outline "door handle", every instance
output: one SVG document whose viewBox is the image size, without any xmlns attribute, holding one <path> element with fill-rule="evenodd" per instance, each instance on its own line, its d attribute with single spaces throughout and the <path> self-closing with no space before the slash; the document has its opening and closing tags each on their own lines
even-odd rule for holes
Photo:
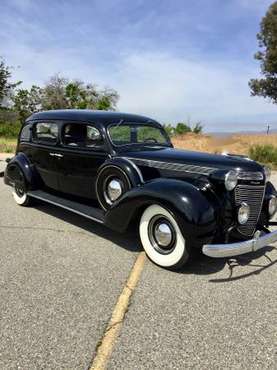
<svg viewBox="0 0 277 370">
<path fill-rule="evenodd" d="M 64 156 L 62 154 L 50 152 L 49 155 L 55 157 L 61 158 Z"/>
</svg>

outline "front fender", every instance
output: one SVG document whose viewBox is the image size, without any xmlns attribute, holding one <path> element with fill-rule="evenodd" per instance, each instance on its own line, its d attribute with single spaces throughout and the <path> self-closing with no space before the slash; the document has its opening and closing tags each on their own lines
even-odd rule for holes
<svg viewBox="0 0 277 370">
<path fill-rule="evenodd" d="M 4 180 L 5 184 L 9 185 L 13 185 L 17 181 L 19 180 L 20 176 L 20 169 L 24 176 L 26 183 L 27 189 L 34 189 L 38 187 L 40 179 L 38 174 L 34 167 L 30 162 L 27 157 L 24 153 L 20 152 L 14 156 L 8 163 L 5 170 L 4 176 Z"/>
<path fill-rule="evenodd" d="M 158 204 L 168 209 L 172 214 L 178 223 L 185 238 L 198 239 L 213 235 L 216 228 L 216 219 L 215 210 L 213 206 L 199 189 L 191 184 L 180 180 L 168 179 L 155 179 L 132 189 L 123 195 L 123 197 L 116 202 L 111 209 L 107 212 L 105 222 L 109 227 L 119 231 L 124 231 L 128 226 L 131 220 L 135 217 L 139 217 L 144 209 L 151 204 Z"/>
<path fill-rule="evenodd" d="M 277 196 L 277 192 L 274 186 L 271 182 L 267 182 L 265 187 L 265 191 L 262 209 L 259 220 L 259 223 L 260 225 L 268 227 L 269 226 L 270 218 L 269 214 L 268 213 L 268 208 L 269 202 L 272 196 Z"/>
<path fill-rule="evenodd" d="M 277 196 L 277 194 L 276 190 L 274 186 L 271 182 L 267 182 L 266 184 L 265 191 L 265 200 L 270 198 L 272 195 Z"/>
</svg>

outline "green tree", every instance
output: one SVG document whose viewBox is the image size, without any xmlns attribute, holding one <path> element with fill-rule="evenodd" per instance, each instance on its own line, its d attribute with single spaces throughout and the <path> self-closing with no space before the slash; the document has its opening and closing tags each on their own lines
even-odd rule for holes
<svg viewBox="0 0 277 370">
<path fill-rule="evenodd" d="M 68 106 L 71 108 L 80 108 L 81 88 L 81 83 L 77 81 L 73 82 L 70 82 L 66 84 L 65 89 L 65 94 Z"/>
<path fill-rule="evenodd" d="M 203 126 L 201 122 L 197 122 L 193 128 L 192 127 L 192 132 L 196 134 L 201 134 L 203 131 Z"/>
<path fill-rule="evenodd" d="M 33 113 L 39 111 L 41 108 L 42 94 L 42 90 L 40 87 L 33 85 L 30 90 L 26 89 L 18 89 L 14 95 L 12 99 L 14 103 L 13 109 L 18 113 L 18 117 L 21 123 L 23 123 L 26 119 L 29 116 Z"/>
<path fill-rule="evenodd" d="M 96 107 L 96 109 L 103 110 L 116 110 L 118 99 L 119 101 L 119 95 L 116 90 L 110 88 L 106 88 L 98 92 L 98 97 Z"/>
<path fill-rule="evenodd" d="M 0 109 L 6 108 L 9 107 L 14 88 L 20 84 L 21 82 L 12 83 L 9 81 L 11 77 L 12 76 L 10 67 L 6 65 L 4 60 L 0 58 Z"/>
<path fill-rule="evenodd" d="M 42 109 L 44 110 L 57 109 L 63 109 L 68 108 L 68 104 L 65 93 L 65 89 L 67 84 L 68 84 L 68 80 L 65 78 L 58 75 L 54 75 L 46 84 L 42 91 Z"/>
<path fill-rule="evenodd" d="M 192 131 L 190 125 L 187 124 L 182 122 L 178 122 L 180 123 L 177 123 L 176 127 L 175 132 L 177 135 L 181 135 Z"/>
<path fill-rule="evenodd" d="M 255 96 L 255 95 L 264 97 L 269 98 L 272 102 L 277 103 L 277 2 L 275 1 L 269 8 L 264 18 L 262 19 L 260 31 L 257 36 L 259 46 L 261 50 L 255 54 L 255 59 L 260 61 L 261 67 L 261 72 L 263 77 L 259 79 L 251 79 L 249 83 L 251 90 L 251 95 Z"/>
<path fill-rule="evenodd" d="M 175 135 L 175 127 L 170 124 L 164 124 L 163 127 L 167 133 L 170 137 Z"/>
<path fill-rule="evenodd" d="M 71 81 L 58 75 L 54 75 L 49 81 L 42 90 L 42 109 L 64 109 L 68 108 L 77 109 L 90 109 L 111 110 L 115 110 L 119 97 L 118 93 L 112 89 L 106 88 L 102 90 L 98 89 L 96 85 L 90 83 L 86 84 L 82 81 L 76 80 Z"/>
</svg>

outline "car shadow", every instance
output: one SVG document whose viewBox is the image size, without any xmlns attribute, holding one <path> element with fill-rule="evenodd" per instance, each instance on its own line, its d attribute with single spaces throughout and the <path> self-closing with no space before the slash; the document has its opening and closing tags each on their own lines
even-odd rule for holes
<svg viewBox="0 0 277 370">
<path fill-rule="evenodd" d="M 226 272 L 226 276 L 218 278 L 216 277 L 209 280 L 212 283 L 221 283 L 239 280 L 256 275 L 273 266 L 277 263 L 277 259 L 272 259 L 269 253 L 277 248 L 273 246 L 268 246 L 258 251 L 235 257 L 214 259 L 201 254 L 190 263 L 182 272 L 183 274 L 187 274 L 208 275 L 217 273 L 227 267 Z M 239 267 L 245 267 L 245 270 L 239 269 Z"/>
<path fill-rule="evenodd" d="M 195 256 L 190 263 L 185 266 L 182 270 L 174 271 L 174 273 L 183 274 L 210 275 L 222 271 L 227 265 L 226 277 L 213 278 L 208 281 L 214 283 L 222 283 L 241 279 L 256 275 L 271 267 L 277 263 L 277 259 L 271 260 L 269 253 L 277 247 L 269 246 L 261 250 L 237 257 L 227 258 L 211 258 L 200 253 Z M 127 231 L 123 234 L 112 230 L 106 226 L 85 218 L 76 214 L 53 205 L 41 202 L 36 202 L 35 208 L 45 213 L 78 227 L 84 231 L 108 240 L 125 249 L 132 252 L 138 252 L 143 250 L 135 225 L 131 225 Z M 251 267 L 251 271 L 248 269 L 243 273 L 239 275 L 235 274 L 239 267 Z M 264 257 L 264 262 L 261 262 L 261 257 Z"/>
<path fill-rule="evenodd" d="M 106 239 L 123 248 L 132 252 L 138 252 L 142 250 L 142 247 L 136 231 L 135 225 L 131 225 L 129 229 L 124 233 L 120 233 L 112 230 L 104 225 L 88 219 L 84 217 L 59 207 L 46 203 L 36 201 L 35 208 L 40 211 L 64 221 L 77 227 L 88 233 L 94 234 L 102 238 Z"/>
</svg>

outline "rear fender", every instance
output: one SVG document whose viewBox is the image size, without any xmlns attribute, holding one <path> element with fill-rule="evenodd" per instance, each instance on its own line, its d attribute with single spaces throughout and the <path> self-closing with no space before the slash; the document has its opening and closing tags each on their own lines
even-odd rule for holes
<svg viewBox="0 0 277 370">
<path fill-rule="evenodd" d="M 170 211 L 178 223 L 185 238 L 199 239 L 208 235 L 213 235 L 216 229 L 216 219 L 215 210 L 213 206 L 199 189 L 191 184 L 180 180 L 168 179 L 156 179 L 132 189 L 123 195 L 112 207 L 106 214 L 105 223 L 111 228 L 123 232 L 135 217 L 140 217 L 142 211 L 148 206 L 152 204 L 158 204 Z"/>
<path fill-rule="evenodd" d="M 40 183 L 40 179 L 38 174 L 34 166 L 30 162 L 26 155 L 20 152 L 9 161 L 5 170 L 4 178 L 4 182 L 8 185 L 13 185 L 15 182 L 20 180 L 20 170 L 23 173 L 26 183 L 27 190 L 34 189 L 38 187 Z"/>
</svg>

